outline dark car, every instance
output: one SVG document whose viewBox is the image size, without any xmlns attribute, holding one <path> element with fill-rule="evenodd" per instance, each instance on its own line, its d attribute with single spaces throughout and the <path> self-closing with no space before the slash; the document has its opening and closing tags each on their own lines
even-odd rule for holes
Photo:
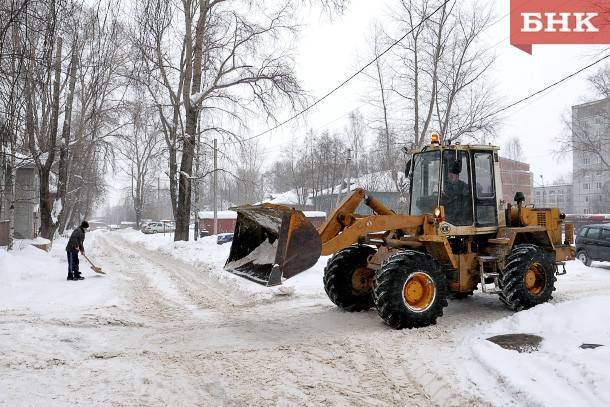
<svg viewBox="0 0 610 407">
<path fill-rule="evenodd" d="M 233 233 L 222 233 L 217 235 L 217 244 L 220 245 L 225 243 L 232 242 L 233 238 Z"/>
<path fill-rule="evenodd" d="M 582 228 L 576 239 L 577 258 L 587 266 L 590 266 L 592 261 L 610 261 L 610 224 L 594 224 L 585 226 Z"/>
</svg>

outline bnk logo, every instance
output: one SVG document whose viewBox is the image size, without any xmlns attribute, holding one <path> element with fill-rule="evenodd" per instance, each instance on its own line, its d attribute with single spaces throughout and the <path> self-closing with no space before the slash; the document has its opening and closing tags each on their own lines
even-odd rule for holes
<svg viewBox="0 0 610 407">
<path fill-rule="evenodd" d="M 569 1 L 547 0 L 511 0 L 511 44 L 524 51 L 531 54 L 533 44 L 610 44 L 610 0 L 573 0 Z"/>
</svg>

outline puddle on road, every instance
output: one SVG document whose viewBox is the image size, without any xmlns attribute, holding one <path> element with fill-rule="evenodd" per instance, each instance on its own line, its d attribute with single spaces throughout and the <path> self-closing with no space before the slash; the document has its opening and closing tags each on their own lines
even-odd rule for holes
<svg viewBox="0 0 610 407">
<path fill-rule="evenodd" d="M 538 350 L 539 346 L 543 339 L 542 337 L 536 335 L 519 333 L 517 334 L 507 334 L 494 336 L 486 339 L 500 346 L 505 349 L 515 350 L 521 353 L 530 353 Z"/>
</svg>

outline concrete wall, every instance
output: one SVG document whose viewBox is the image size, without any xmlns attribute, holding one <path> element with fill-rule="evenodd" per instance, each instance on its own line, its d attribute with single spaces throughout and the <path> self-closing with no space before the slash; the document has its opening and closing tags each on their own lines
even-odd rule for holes
<svg viewBox="0 0 610 407">
<path fill-rule="evenodd" d="M 33 167 L 25 166 L 16 169 L 16 181 L 15 212 L 15 238 L 20 239 L 25 239 L 34 238 L 37 234 L 39 226 L 38 199 L 38 181 L 37 170 Z M 2 220 L 8 220 L 10 207 L 10 203 L 5 200 L 2 205 Z"/>
<path fill-rule="evenodd" d="M 38 213 L 34 211 L 38 205 L 38 193 L 37 172 L 35 168 L 19 168 L 16 173 L 16 185 L 15 224 L 15 238 L 22 239 L 26 239 L 35 237 L 37 233 L 38 223 Z"/>
</svg>

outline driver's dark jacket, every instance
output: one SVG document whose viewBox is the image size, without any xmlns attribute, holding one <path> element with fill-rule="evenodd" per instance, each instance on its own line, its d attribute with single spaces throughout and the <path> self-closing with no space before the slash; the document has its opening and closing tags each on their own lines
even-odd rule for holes
<svg viewBox="0 0 610 407">
<path fill-rule="evenodd" d="M 466 183 L 460 180 L 456 181 L 458 182 L 452 183 L 448 181 L 445 183 L 441 203 L 444 207 L 446 220 L 450 223 L 456 225 L 468 225 L 472 224 L 472 206 L 470 189 Z"/>
</svg>

